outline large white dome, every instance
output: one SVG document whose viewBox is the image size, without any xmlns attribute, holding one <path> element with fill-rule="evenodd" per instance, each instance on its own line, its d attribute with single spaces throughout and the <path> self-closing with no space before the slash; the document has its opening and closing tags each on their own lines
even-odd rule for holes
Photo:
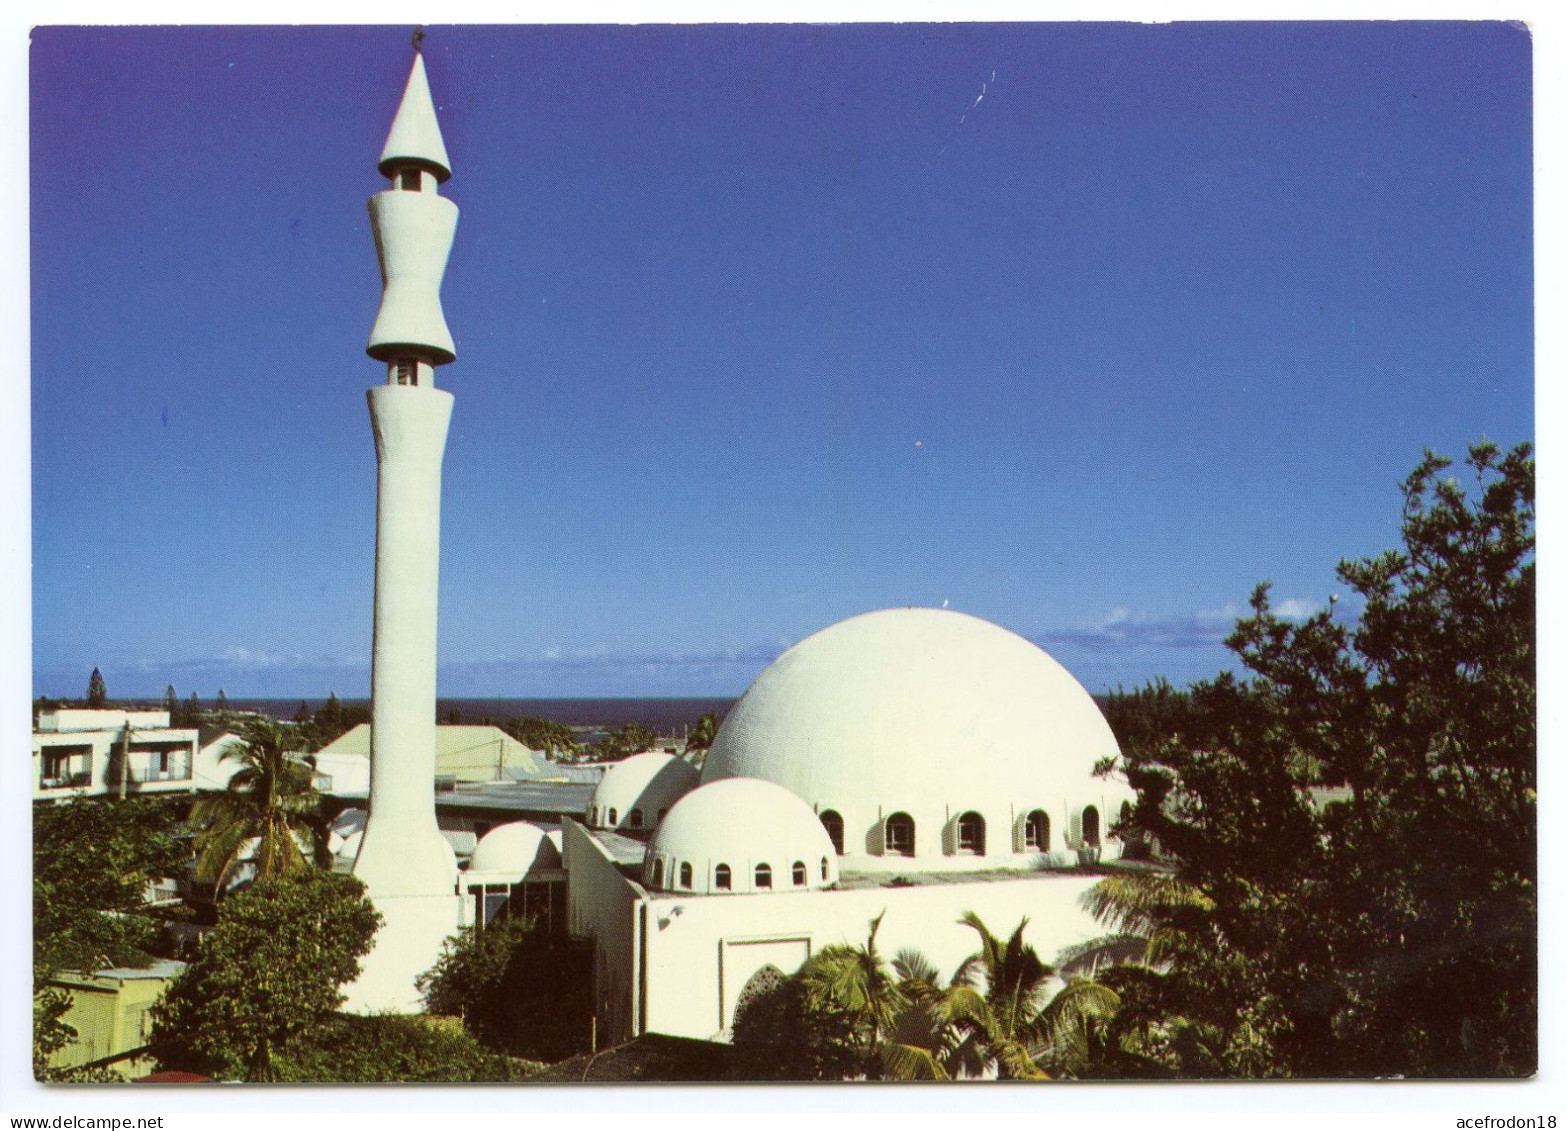
<svg viewBox="0 0 1567 1131">
<path fill-rule="evenodd" d="M 1105 836 L 1133 792 L 1126 784 L 1094 777 L 1095 762 L 1118 752 L 1118 744 L 1093 699 L 1063 667 L 1038 647 L 1009 631 L 965 614 L 930 608 L 872 612 L 835 624 L 792 647 L 762 673 L 727 716 L 705 761 L 703 783 L 747 776 L 780 784 L 821 814 L 851 867 L 895 870 L 1034 866 L 1077 862 L 1080 854 L 1114 856 L 1120 848 Z"/>
<path fill-rule="evenodd" d="M 810 807 L 781 787 L 763 780 L 733 778 L 700 787 L 676 802 L 651 840 L 644 862 L 643 879 L 652 889 L 711 894 L 816 890 L 837 882 L 837 856 L 824 828 Z"/>
</svg>

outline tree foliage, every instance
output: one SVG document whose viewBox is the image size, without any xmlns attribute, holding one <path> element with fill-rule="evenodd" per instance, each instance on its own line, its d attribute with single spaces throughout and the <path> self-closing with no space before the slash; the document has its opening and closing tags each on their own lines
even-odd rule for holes
<svg viewBox="0 0 1567 1131">
<path fill-rule="evenodd" d="M 531 716 L 522 716 L 509 719 L 502 729 L 532 750 L 538 750 L 553 758 L 567 760 L 577 755 L 580 749 L 575 732 L 569 725 Z"/>
<path fill-rule="evenodd" d="M 582 754 L 591 761 L 618 761 L 633 755 L 652 750 L 659 740 L 655 731 L 638 721 L 631 721 L 612 731 L 586 748 Z"/>
<path fill-rule="evenodd" d="M 380 1015 L 360 1016 L 338 1013 L 290 1039 L 274 1057 L 274 1077 L 281 1082 L 314 1083 L 469 1083 L 502 1082 L 524 1079 L 543 1067 L 489 1051 L 464 1032 L 441 1025 L 441 1019 L 414 1015 Z"/>
<path fill-rule="evenodd" d="M 255 839 L 254 864 L 257 877 L 270 877 L 306 867 L 307 861 L 300 847 L 300 837 L 314 844 L 317 857 L 325 850 L 326 826 L 314 786 L 312 766 L 288 756 L 293 732 L 270 719 L 253 718 L 241 726 L 241 742 L 224 750 L 222 761 L 237 760 L 242 767 L 233 774 L 225 792 L 203 796 L 192 809 L 192 822 L 197 828 L 197 878 L 215 883 L 220 891 L 249 845 Z"/>
<path fill-rule="evenodd" d="M 104 708 L 109 700 L 105 680 L 100 670 L 95 666 L 90 677 L 86 695 L 86 703 L 89 708 Z"/>
<path fill-rule="evenodd" d="M 91 971 L 117 965 L 143 965 L 165 949 L 157 922 L 143 913 L 146 886 L 150 881 L 182 872 L 189 858 L 173 807 L 152 799 L 82 799 L 65 804 L 34 808 L 33 901 L 34 1076 L 39 1080 L 80 1082 L 100 1078 L 91 1071 L 47 1068 L 48 1058 L 77 1038 L 76 1030 L 63 1019 L 73 1001 L 70 992 L 48 982 L 61 969 Z"/>
<path fill-rule="evenodd" d="M 148 882 L 182 873 L 190 857 L 174 807 L 153 798 L 82 798 L 63 804 L 34 808 L 33 909 L 35 960 L 49 970 L 70 969 L 90 970 L 117 964 L 141 964 L 159 949 L 158 924 L 142 914 Z"/>
<path fill-rule="evenodd" d="M 478 932 L 466 931 L 447 940 L 437 964 L 417 983 L 430 1013 L 461 1018 L 466 1031 L 489 1050 L 551 1063 L 589 1049 L 592 1032 L 592 950 L 589 944 L 544 930 L 533 917 L 511 916 L 497 919 Z"/>
<path fill-rule="evenodd" d="M 152 1051 L 162 1067 L 255 1081 L 279 1079 L 281 1056 L 296 1038 L 326 1023 L 344 1000 L 339 987 L 359 975 L 359 959 L 368 953 L 381 918 L 364 896 L 363 884 L 353 877 L 309 868 L 263 879 L 220 905 L 217 926 L 202 942 L 194 959 L 153 1010 Z"/>
<path fill-rule="evenodd" d="M 1196 686 L 1162 735 L 1156 727 L 1125 746 L 1128 777 L 1141 793 L 1136 818 L 1175 862 L 1179 879 L 1203 899 L 1151 911 L 1144 926 L 1162 931 L 1162 968 L 1119 972 L 1122 1024 L 1147 1034 L 1162 1068 L 1192 1076 L 1501 1076 L 1533 1073 L 1537 1058 L 1533 463 L 1526 445 L 1504 455 L 1482 443 L 1470 451 L 1473 494 L 1445 472 L 1451 463 L 1429 453 L 1403 485 L 1403 548 L 1339 566 L 1339 577 L 1364 605 L 1355 623 L 1330 607 L 1298 623 L 1275 614 L 1264 584 L 1228 642 L 1252 674 L 1246 682 L 1227 674 Z M 1324 802 L 1322 783 L 1343 783 L 1345 798 Z"/>
</svg>

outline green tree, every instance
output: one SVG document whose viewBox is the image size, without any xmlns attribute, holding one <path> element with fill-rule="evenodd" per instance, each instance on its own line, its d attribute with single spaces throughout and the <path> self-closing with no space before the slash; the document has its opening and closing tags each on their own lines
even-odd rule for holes
<svg viewBox="0 0 1567 1131">
<path fill-rule="evenodd" d="M 833 1005 L 815 1000 L 799 974 L 784 978 L 737 1003 L 732 1032 L 733 1057 L 731 1070 L 736 1081 L 837 1081 L 867 1076 L 870 1069 L 867 1052 L 854 1017 Z"/>
<path fill-rule="evenodd" d="M 658 737 L 654 731 L 639 721 L 631 721 L 612 731 L 586 749 L 585 754 L 592 761 L 618 761 L 638 753 L 652 750 L 657 743 Z"/>
<path fill-rule="evenodd" d="M 86 695 L 86 700 L 88 708 L 102 708 L 106 706 L 108 699 L 106 683 L 99 669 L 95 667 L 91 674 Z"/>
<path fill-rule="evenodd" d="M 686 751 L 688 755 L 704 752 L 710 749 L 716 738 L 720 723 L 718 715 L 712 711 L 703 714 L 687 734 Z"/>
<path fill-rule="evenodd" d="M 465 1030 L 487 1048 L 510 1055 L 551 1063 L 589 1049 L 592 1036 L 592 945 L 541 929 L 536 918 L 509 916 L 492 921 L 480 931 L 466 931 L 447 940 L 437 964 L 419 979 L 418 985 L 430 1013 L 462 1018 Z"/>
<path fill-rule="evenodd" d="M 197 827 L 197 879 L 216 884 L 220 891 L 251 840 L 258 839 L 253 859 L 257 878 L 273 877 L 308 866 L 300 847 L 300 837 L 309 838 L 318 860 L 324 851 L 327 829 L 313 782 L 313 764 L 290 756 L 287 749 L 292 732 L 269 718 L 247 719 L 240 729 L 241 742 L 226 749 L 221 759 L 239 761 L 242 767 L 233 774 L 225 792 L 205 795 L 192 807 L 192 824 Z"/>
<path fill-rule="evenodd" d="M 143 914 L 146 887 L 152 880 L 182 874 L 189 860 L 175 809 L 155 799 L 82 798 L 66 804 L 36 807 L 33 814 L 33 925 L 35 958 L 48 968 L 90 970 L 109 965 L 144 963 L 160 949 L 158 923 Z"/>
<path fill-rule="evenodd" d="M 1340 563 L 1339 577 L 1362 606 L 1356 623 L 1333 605 L 1297 624 L 1274 613 L 1265 584 L 1229 642 L 1253 675 L 1247 683 L 1227 675 L 1194 687 L 1182 731 L 1127 747 L 1127 776 L 1141 792 L 1136 819 L 1175 861 L 1179 878 L 1212 904 L 1162 912 L 1169 967 L 1156 977 L 1128 974 L 1121 1007 L 1167 1041 L 1162 1063 L 1184 1075 L 1485 1076 L 1530 1074 L 1537 1063 L 1534 467 L 1527 444 L 1503 455 L 1494 444 L 1470 450 L 1471 487 L 1446 474 L 1450 461 L 1428 454 L 1403 485 L 1403 546 L 1373 559 Z M 1313 790 L 1323 781 L 1344 781 L 1349 798 L 1326 803 Z"/>
<path fill-rule="evenodd" d="M 987 1066 L 994 1065 L 1000 1078 L 1039 1078 L 1044 1075 L 1034 1062 L 1043 1043 L 1040 1014 L 1048 984 L 1055 972 L 1022 937 L 1028 921 L 1024 918 L 1005 942 L 996 937 L 973 911 L 968 911 L 960 921 L 978 934 L 981 949 L 965 961 L 953 977 L 954 986 L 973 990 L 960 1014 L 971 1056 Z"/>
<path fill-rule="evenodd" d="M 221 725 L 227 721 L 229 711 L 228 700 L 224 689 L 220 687 L 217 694 L 215 708 L 218 714 L 218 720 Z"/>
<path fill-rule="evenodd" d="M 178 718 L 180 705 L 174 685 L 170 684 L 166 688 L 162 701 L 162 709 L 169 713 L 172 725 L 177 725 L 173 722 Z"/>
<path fill-rule="evenodd" d="M 893 1028 L 897 1015 L 908 1002 L 894 974 L 877 949 L 876 940 L 884 912 L 871 921 L 865 945 L 831 944 L 821 949 L 804 964 L 798 974 L 808 1001 L 820 1013 L 840 1013 L 849 1019 L 854 1042 L 859 1045 L 869 1077 L 881 1076 L 880 1051 L 883 1035 Z"/>
<path fill-rule="evenodd" d="M 565 724 L 530 716 L 521 716 L 509 720 L 504 726 L 506 732 L 531 749 L 541 751 L 553 758 L 569 758 L 577 754 L 580 749 L 575 730 Z"/>
<path fill-rule="evenodd" d="M 200 725 L 201 707 L 199 698 L 196 692 L 192 691 L 186 701 L 184 712 L 180 719 L 180 725 L 187 727 L 195 727 Z"/>
<path fill-rule="evenodd" d="M 281 1082 L 314 1083 L 463 1083 L 503 1082 L 527 1078 L 544 1067 L 540 1064 L 511 1058 L 488 1050 L 464 1032 L 441 1025 L 442 1018 L 388 1014 L 361 1016 L 337 1013 L 288 1040 L 274 1056 L 274 1076 Z"/>
<path fill-rule="evenodd" d="M 62 969 L 91 971 L 113 965 L 142 966 L 164 949 L 158 923 L 144 913 L 145 890 L 149 881 L 182 873 L 190 854 L 181 841 L 175 810 L 159 801 L 143 799 L 120 800 L 82 798 L 69 804 L 37 807 L 34 812 L 33 899 L 34 1074 L 37 1079 L 56 1081 L 93 1079 L 92 1074 L 46 1068 L 48 1057 L 77 1038 L 75 1030 L 63 1020 L 72 1000 L 69 992 L 48 983 Z"/>
<path fill-rule="evenodd" d="M 344 1000 L 339 987 L 355 978 L 381 921 L 356 878 L 310 868 L 264 879 L 220 905 L 217 927 L 204 939 L 194 960 L 152 1010 L 153 1027 L 150 1048 L 162 1067 L 200 1072 L 218 1077 L 262 1081 L 279 1079 L 279 1059 L 292 1041 L 328 1022 Z"/>
</svg>

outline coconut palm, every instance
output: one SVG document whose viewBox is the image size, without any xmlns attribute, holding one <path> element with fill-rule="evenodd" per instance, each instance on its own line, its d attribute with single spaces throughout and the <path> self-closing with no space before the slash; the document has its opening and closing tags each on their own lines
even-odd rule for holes
<svg viewBox="0 0 1567 1131">
<path fill-rule="evenodd" d="M 1180 944 L 1183 930 L 1214 908 L 1206 893 L 1168 872 L 1151 869 L 1119 872 L 1101 879 L 1081 897 L 1083 906 L 1112 931 L 1094 939 L 1064 949 L 1058 957 L 1059 970 L 1069 980 L 1041 1014 L 1041 1032 L 1047 1048 L 1040 1062 L 1054 1075 L 1078 1077 L 1127 1074 L 1127 1069 L 1155 1067 L 1146 1053 L 1149 1034 L 1136 1021 L 1118 1020 L 1123 998 L 1116 988 L 1128 980 L 1148 986 L 1161 981 L 1170 958 Z M 1185 1034 L 1186 1026 L 1178 1022 L 1174 1029 Z M 1121 969 L 1100 981 L 1103 972 Z M 1173 1040 L 1174 1030 L 1162 1035 Z"/>
<path fill-rule="evenodd" d="M 868 938 L 863 946 L 836 944 L 825 947 L 806 962 L 799 973 L 808 1000 L 815 1008 L 842 1013 L 851 1020 L 858 1044 L 864 1052 L 867 1074 L 874 1076 L 880 1073 L 879 1050 L 884 1034 L 892 1031 L 899 1013 L 907 1005 L 907 999 L 876 947 L 876 936 L 884 916 L 884 912 L 871 921 Z"/>
<path fill-rule="evenodd" d="M 242 764 L 230 779 L 226 792 L 203 797 L 192 809 L 192 823 L 200 830 L 196 839 L 198 881 L 215 883 L 220 892 L 248 848 L 254 843 L 253 861 L 257 878 L 274 876 L 308 866 L 299 837 L 308 837 L 318 859 L 325 842 L 325 827 L 313 783 L 314 759 L 297 760 L 286 751 L 290 733 L 272 719 L 251 719 L 240 728 L 241 741 L 225 750 L 220 760 L 236 760 Z"/>
<path fill-rule="evenodd" d="M 966 1031 L 957 1053 L 960 1058 L 995 1068 L 1001 1078 L 1039 1079 L 1045 1075 L 1035 1061 L 1044 1048 L 1040 1012 L 1054 971 L 1022 937 L 1028 920 L 1024 918 L 1005 943 L 994 935 L 975 912 L 968 911 L 959 922 L 975 930 L 980 940 L 980 951 L 966 959 L 955 974 L 949 992 L 951 1016 Z"/>
</svg>

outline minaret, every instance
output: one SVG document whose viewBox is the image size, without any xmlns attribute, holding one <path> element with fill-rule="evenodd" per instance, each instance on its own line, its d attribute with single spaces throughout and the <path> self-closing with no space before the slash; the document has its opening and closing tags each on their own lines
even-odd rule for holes
<svg viewBox="0 0 1567 1131">
<path fill-rule="evenodd" d="M 358 982 L 348 988 L 348 1008 L 360 1012 L 419 1009 L 414 979 L 436 962 L 443 939 L 457 929 L 456 863 L 453 850 L 437 828 L 434 803 L 437 616 L 441 466 L 453 403 L 452 394 L 434 387 L 435 367 L 455 360 L 455 347 L 441 308 L 439 291 L 456 228 L 458 208 L 437 191 L 451 174 L 418 44 L 411 72 L 378 166 L 391 187 L 369 198 L 369 211 L 383 279 L 383 296 L 366 352 L 387 366 L 387 382 L 367 391 L 378 462 L 369 816 L 354 869 L 384 920 Z"/>
</svg>

